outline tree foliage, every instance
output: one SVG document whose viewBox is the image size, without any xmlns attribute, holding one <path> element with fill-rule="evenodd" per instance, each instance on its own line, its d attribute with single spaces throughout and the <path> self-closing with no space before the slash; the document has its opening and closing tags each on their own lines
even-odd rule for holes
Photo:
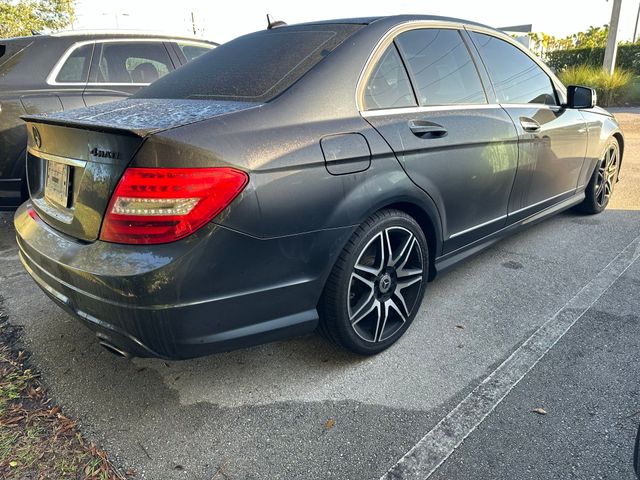
<svg viewBox="0 0 640 480">
<path fill-rule="evenodd" d="M 5 38 L 31 35 L 35 32 L 63 29 L 72 23 L 74 12 L 74 0 L 0 0 L 0 38 Z"/>
<path fill-rule="evenodd" d="M 558 50 L 550 52 L 546 55 L 546 61 L 548 65 L 560 71 L 573 67 L 586 66 L 601 68 L 603 64 L 604 54 L 605 48 L 600 47 L 594 48 L 585 48 Z M 616 60 L 616 67 L 625 70 L 630 71 L 637 75 L 640 75 L 640 44 L 629 44 L 619 44 Z"/>
<path fill-rule="evenodd" d="M 605 48 L 609 29 L 608 24 L 601 27 L 590 26 L 588 30 L 561 38 L 543 33 L 530 33 L 529 36 L 532 41 L 532 50 L 536 51 L 540 57 L 546 57 L 549 52 L 560 50 L 594 48 Z"/>
</svg>

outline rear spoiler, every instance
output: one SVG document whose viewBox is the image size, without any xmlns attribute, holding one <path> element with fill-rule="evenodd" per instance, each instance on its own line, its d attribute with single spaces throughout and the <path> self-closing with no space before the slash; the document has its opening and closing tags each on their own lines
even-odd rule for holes
<svg viewBox="0 0 640 480">
<path fill-rule="evenodd" d="M 160 129 L 131 129 L 109 125 L 102 125 L 90 122 L 84 122 L 80 120 L 64 119 L 60 119 L 43 115 L 24 115 L 19 117 L 25 122 L 51 125 L 95 131 L 105 133 L 109 133 L 132 136 L 143 138 Z"/>
<path fill-rule="evenodd" d="M 84 108 L 47 114 L 33 115 L 27 115 L 20 117 L 25 121 L 98 131 L 130 135 L 142 138 L 153 133 L 209 119 L 213 117 L 260 106 L 258 103 L 209 100 L 175 99 L 143 99 L 133 98 Z"/>
</svg>

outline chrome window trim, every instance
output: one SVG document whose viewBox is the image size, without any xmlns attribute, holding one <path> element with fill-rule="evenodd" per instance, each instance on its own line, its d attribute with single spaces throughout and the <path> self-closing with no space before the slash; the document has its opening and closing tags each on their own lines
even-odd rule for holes
<svg viewBox="0 0 640 480">
<path fill-rule="evenodd" d="M 478 109 L 492 109 L 501 108 L 501 105 L 494 103 L 487 103 L 485 104 L 460 104 L 442 105 L 430 106 L 408 107 L 403 107 L 384 109 L 380 109 L 366 110 L 361 112 L 362 117 L 367 118 L 392 115 L 435 112 L 446 111 L 471 110 Z"/>
<path fill-rule="evenodd" d="M 38 150 L 32 147 L 28 147 L 28 153 L 36 157 L 46 160 L 64 164 L 70 166 L 76 167 L 85 168 L 87 163 L 86 161 L 69 158 L 47 153 Z"/>
<path fill-rule="evenodd" d="M 95 82 L 57 82 L 56 79 L 62 68 L 65 63 L 75 50 L 87 45 L 94 44 L 130 42 L 147 42 L 164 43 L 168 42 L 175 43 L 190 44 L 196 46 L 212 46 L 204 42 L 186 40 L 170 38 L 163 39 L 155 38 L 143 38 L 128 37 L 122 38 L 103 39 L 80 41 L 71 45 L 60 58 L 46 78 L 46 84 L 53 86 L 146 86 L 150 85 L 150 83 L 139 83 L 113 82 L 109 83 Z M 216 48 L 213 45 L 211 49 Z"/>
<path fill-rule="evenodd" d="M 388 47 L 399 34 L 412 30 L 428 28 L 465 30 L 485 34 L 507 42 L 521 51 L 531 59 L 547 74 L 552 85 L 556 87 L 557 83 L 562 84 L 548 67 L 525 47 L 514 39 L 503 33 L 487 27 L 466 24 L 461 22 L 430 20 L 414 20 L 401 23 L 389 29 L 376 44 L 368 58 L 359 76 L 356 86 L 355 97 L 356 107 L 362 116 L 383 116 L 382 110 L 366 110 L 364 106 L 364 92 L 366 84 L 375 66 Z M 466 109 L 491 106 L 495 107 L 495 103 L 485 104 L 464 104 L 456 105 L 404 107 L 390 109 L 386 111 L 394 110 L 394 114 L 401 109 L 407 113 L 448 110 L 457 107 Z M 500 104 L 503 106 L 536 108 L 543 107 L 560 109 L 561 105 L 533 104 Z M 438 110 L 421 110 L 434 108 Z"/>
</svg>

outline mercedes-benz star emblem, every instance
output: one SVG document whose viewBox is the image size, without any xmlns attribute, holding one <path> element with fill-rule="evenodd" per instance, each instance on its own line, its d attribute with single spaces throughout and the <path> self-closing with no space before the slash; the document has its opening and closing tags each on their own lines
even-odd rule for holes
<svg viewBox="0 0 640 480">
<path fill-rule="evenodd" d="M 381 278 L 380 283 L 380 289 L 382 293 L 387 293 L 389 290 L 391 286 L 391 280 L 390 275 L 386 274 Z"/>
</svg>

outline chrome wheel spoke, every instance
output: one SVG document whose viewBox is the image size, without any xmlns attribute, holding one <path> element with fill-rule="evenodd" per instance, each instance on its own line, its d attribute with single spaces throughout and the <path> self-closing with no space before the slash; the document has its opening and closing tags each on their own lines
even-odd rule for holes
<svg viewBox="0 0 640 480">
<path fill-rule="evenodd" d="M 403 308 L 406 315 L 409 315 L 410 312 L 403 294 L 402 295 L 401 289 L 396 289 L 395 293 L 394 291 L 394 296 L 399 300 Z"/>
<path fill-rule="evenodd" d="M 406 279 L 397 283 L 397 288 L 398 290 L 402 290 L 418 282 L 422 281 L 422 276 L 421 271 L 420 275 L 416 275 L 409 277 Z"/>
<path fill-rule="evenodd" d="M 402 268 L 407 261 L 412 251 L 415 240 L 415 238 L 410 232 L 406 239 L 403 243 L 399 249 L 400 250 L 397 257 L 391 259 L 390 266 L 398 268 Z M 400 267 L 397 266 L 401 263 Z"/>
<path fill-rule="evenodd" d="M 353 272 L 351 278 L 353 279 L 351 280 L 356 279 L 361 282 L 367 286 L 373 291 L 374 287 L 374 283 L 370 280 L 357 273 Z"/>
<path fill-rule="evenodd" d="M 358 279 L 367 283 L 372 283 L 376 276 L 380 273 L 378 269 L 362 265 L 355 264 L 354 269 L 359 273 L 355 273 L 351 276 L 357 276 Z"/>
<path fill-rule="evenodd" d="M 379 300 L 373 299 L 364 303 L 362 307 L 359 309 L 359 313 L 351 318 L 351 323 L 353 327 L 372 313 L 375 308 L 379 310 L 380 304 Z M 378 322 L 379 320 L 379 314 L 378 312 Z"/>
<path fill-rule="evenodd" d="M 383 308 L 384 314 L 383 322 L 378 334 L 377 339 L 378 342 L 385 340 L 388 338 L 406 323 L 407 317 L 396 304 L 393 298 L 389 298 L 384 304 Z M 400 324 L 395 327 L 394 331 L 387 335 L 385 335 L 385 328 L 389 320 L 392 310 L 396 312 L 400 320 Z"/>
<path fill-rule="evenodd" d="M 378 305 L 378 320 L 376 326 L 374 337 L 374 342 L 379 342 L 381 338 L 385 328 L 389 310 L 386 302 L 383 304 L 377 301 Z"/>
</svg>

